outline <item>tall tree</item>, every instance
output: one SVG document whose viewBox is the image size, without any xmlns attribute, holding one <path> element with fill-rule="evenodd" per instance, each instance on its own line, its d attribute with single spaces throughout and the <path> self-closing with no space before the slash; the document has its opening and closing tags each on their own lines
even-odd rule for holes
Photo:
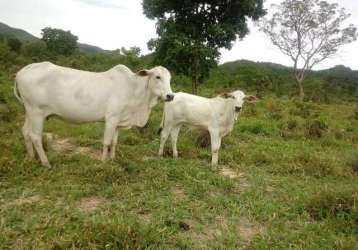
<svg viewBox="0 0 358 250">
<path fill-rule="evenodd" d="M 47 27 L 43 29 L 42 30 L 42 40 L 46 43 L 47 47 L 49 50 L 58 54 L 66 55 L 70 55 L 76 50 L 78 37 L 74 35 L 69 31 L 64 31 L 64 30 Z"/>
<path fill-rule="evenodd" d="M 308 72 L 315 66 L 321 62 L 337 53 L 340 46 L 350 43 L 356 40 L 357 36 L 357 29 L 352 25 L 344 25 L 349 16 L 342 7 L 340 9 L 336 3 L 331 4 L 325 1 L 313 0 L 286 0 L 278 5 L 271 5 L 274 10 L 271 17 L 262 19 L 259 23 L 260 29 L 267 34 L 274 45 L 280 49 L 280 51 L 291 58 L 293 62 L 293 73 L 299 89 L 299 96 L 302 101 L 304 98 L 304 92 L 303 83 Z"/>
<path fill-rule="evenodd" d="M 155 50 L 155 61 L 166 65 L 175 72 L 189 75 L 193 80 L 193 92 L 196 92 L 197 86 L 200 81 L 207 77 L 210 69 L 216 65 L 220 55 L 219 50 L 221 48 L 231 49 L 233 43 L 238 37 L 243 38 L 249 31 L 247 24 L 247 18 L 257 20 L 266 13 L 263 8 L 263 0 L 186 0 L 182 1 L 172 0 L 143 0 L 143 7 L 144 13 L 148 18 L 157 20 L 157 33 L 159 38 L 151 40 L 148 44 L 149 49 Z"/>
</svg>

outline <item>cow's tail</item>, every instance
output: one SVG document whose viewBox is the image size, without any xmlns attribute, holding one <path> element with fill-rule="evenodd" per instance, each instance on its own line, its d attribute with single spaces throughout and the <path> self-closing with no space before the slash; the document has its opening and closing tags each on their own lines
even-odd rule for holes
<svg viewBox="0 0 358 250">
<path fill-rule="evenodd" d="M 165 111 L 164 109 L 161 122 L 160 127 L 157 132 L 158 135 L 160 135 L 162 130 L 163 130 L 164 123 L 165 119 Z"/>
<path fill-rule="evenodd" d="M 17 98 L 19 102 L 23 104 L 23 99 L 22 99 L 17 87 L 17 81 L 15 78 L 14 87 L 14 94 L 16 98 Z"/>
</svg>

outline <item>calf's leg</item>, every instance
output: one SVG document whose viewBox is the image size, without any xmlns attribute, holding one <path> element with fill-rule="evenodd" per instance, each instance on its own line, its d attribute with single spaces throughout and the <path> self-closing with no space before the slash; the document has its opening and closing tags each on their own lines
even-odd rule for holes
<svg viewBox="0 0 358 250">
<path fill-rule="evenodd" d="M 161 137 L 159 150 L 158 154 L 159 156 L 163 156 L 164 148 L 166 141 L 167 140 L 172 128 L 171 126 L 165 125 L 164 124 L 163 130 L 161 132 Z"/>
<path fill-rule="evenodd" d="M 180 125 L 176 125 L 178 126 L 174 127 L 170 133 L 171 137 L 171 141 L 172 145 L 173 156 L 174 158 L 178 158 L 177 143 L 178 135 L 180 131 L 181 126 Z"/>
</svg>

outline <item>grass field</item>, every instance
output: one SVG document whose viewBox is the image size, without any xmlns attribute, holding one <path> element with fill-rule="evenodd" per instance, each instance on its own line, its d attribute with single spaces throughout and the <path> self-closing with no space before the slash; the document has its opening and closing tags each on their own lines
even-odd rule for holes
<svg viewBox="0 0 358 250">
<path fill-rule="evenodd" d="M 99 162 L 103 124 L 71 125 L 59 120 L 51 120 L 46 123 L 45 143 L 52 169 L 41 168 L 38 162 L 25 161 L 25 149 L 21 133 L 24 111 L 12 96 L 12 82 L 3 76 L 0 91 L 3 95 L 0 117 L 0 249 L 358 249 L 358 106 L 353 104 L 331 104 L 301 103 L 290 100 L 267 97 L 258 102 L 244 105 L 243 112 L 232 133 L 224 139 L 219 158 L 220 169 L 212 170 L 210 166 L 210 151 L 207 139 L 201 132 L 188 128 L 182 130 L 178 140 L 179 160 L 170 158 L 170 143 L 167 144 L 166 157 L 158 158 L 159 137 L 156 132 L 161 119 L 162 103 L 153 110 L 148 128 L 120 131 L 116 160 L 105 163 Z M 201 89 L 199 94 L 211 96 L 215 90 Z"/>
</svg>

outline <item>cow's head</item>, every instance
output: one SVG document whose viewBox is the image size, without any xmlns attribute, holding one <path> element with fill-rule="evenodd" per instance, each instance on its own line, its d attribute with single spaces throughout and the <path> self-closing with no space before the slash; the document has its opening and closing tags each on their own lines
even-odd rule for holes
<svg viewBox="0 0 358 250">
<path fill-rule="evenodd" d="M 236 90 L 236 91 L 228 93 L 223 94 L 222 97 L 232 100 L 235 110 L 237 113 L 241 111 L 243 103 L 246 101 L 255 101 L 259 99 L 255 96 L 250 95 L 248 96 L 244 94 L 245 93 L 239 90 Z"/>
<path fill-rule="evenodd" d="M 148 81 L 147 86 L 149 90 L 150 91 L 156 96 L 167 102 L 171 101 L 174 99 L 174 95 L 171 89 L 170 82 L 171 78 L 171 74 L 170 73 L 166 68 L 161 66 L 157 66 L 149 70 L 145 69 L 140 71 L 136 74 L 142 77 L 148 77 Z"/>
</svg>

